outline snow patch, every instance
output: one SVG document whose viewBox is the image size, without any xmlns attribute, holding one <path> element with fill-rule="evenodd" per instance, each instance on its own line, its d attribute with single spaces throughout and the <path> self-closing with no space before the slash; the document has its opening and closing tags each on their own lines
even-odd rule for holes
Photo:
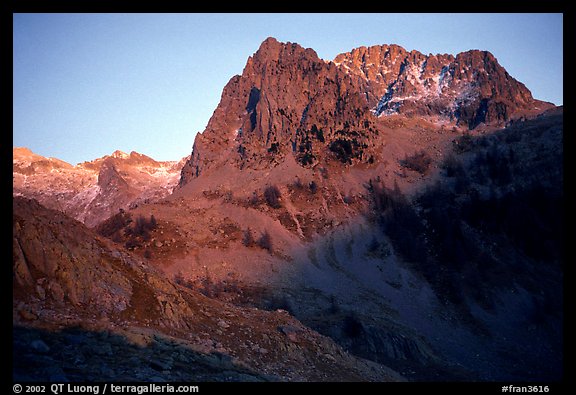
<svg viewBox="0 0 576 395">
<path fill-rule="evenodd" d="M 451 77 L 449 73 L 448 74 L 449 68 L 448 66 L 444 66 L 441 70 L 441 71 L 438 77 L 437 94 L 439 96 L 440 96 L 444 87 L 448 86 L 449 82 L 451 81 Z"/>
<path fill-rule="evenodd" d="M 127 159 L 131 156 L 123 151 L 117 150 L 112 153 L 111 157 L 116 158 L 125 159 Z"/>
</svg>

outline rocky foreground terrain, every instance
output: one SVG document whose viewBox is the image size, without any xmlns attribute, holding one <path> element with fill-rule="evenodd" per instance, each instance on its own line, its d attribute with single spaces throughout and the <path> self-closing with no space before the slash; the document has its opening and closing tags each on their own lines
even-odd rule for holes
<svg viewBox="0 0 576 395">
<path fill-rule="evenodd" d="M 14 377 L 20 380 L 142 380 L 275 381 L 282 380 L 315 381 L 402 380 L 400 375 L 380 365 L 353 357 L 329 339 L 309 329 L 283 311 L 269 312 L 251 308 L 239 308 L 214 300 L 167 280 L 162 274 L 131 254 L 116 248 L 80 223 L 57 211 L 44 208 L 36 202 L 18 197 L 14 199 L 13 245 L 14 263 L 13 315 L 15 350 Z"/>
<path fill-rule="evenodd" d="M 81 220 L 91 228 L 23 197 L 14 198 L 14 345 L 23 351 L 15 362 L 14 377 L 40 378 L 96 379 L 94 368 L 105 377 L 120 379 L 187 380 L 389 381 L 400 380 L 430 381 L 559 380 L 562 376 L 563 279 L 563 108 L 534 99 L 527 88 L 507 73 L 490 52 L 473 50 L 456 55 L 425 55 L 393 45 L 357 48 L 326 62 L 310 49 L 268 38 L 248 60 L 242 74 L 231 78 L 205 131 L 197 135 L 191 156 L 182 164 L 179 181 L 167 173 L 151 188 L 137 182 L 142 167 L 122 163 L 142 160 L 137 154 L 98 161 L 98 188 L 110 184 L 108 199 L 59 208 L 42 201 L 43 194 L 33 188 L 21 188 L 25 166 L 14 164 L 15 191 Z M 48 166 L 65 168 L 53 159 Z M 62 186 L 69 182 L 61 169 Z M 134 370 L 125 369 L 126 357 Z"/>
</svg>

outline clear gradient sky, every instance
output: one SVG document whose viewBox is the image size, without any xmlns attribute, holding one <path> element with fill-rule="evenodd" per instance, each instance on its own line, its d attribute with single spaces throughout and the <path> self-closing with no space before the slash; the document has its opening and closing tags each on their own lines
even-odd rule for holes
<svg viewBox="0 0 576 395">
<path fill-rule="evenodd" d="M 190 154 L 195 135 L 203 130 L 217 105 L 224 86 L 233 75 L 241 74 L 247 59 L 267 36 L 272 36 L 283 42 L 295 42 L 314 49 L 322 59 L 331 60 L 338 54 L 363 45 L 398 44 L 409 50 L 416 49 L 423 53 L 457 53 L 471 49 L 490 50 L 513 77 L 524 83 L 537 99 L 563 104 L 563 14 L 310 14 L 15 14 L 13 18 L 13 146 L 26 146 L 41 155 L 55 157 L 74 164 L 110 154 L 117 149 L 127 152 L 134 150 L 160 160 L 177 160 Z"/>
</svg>

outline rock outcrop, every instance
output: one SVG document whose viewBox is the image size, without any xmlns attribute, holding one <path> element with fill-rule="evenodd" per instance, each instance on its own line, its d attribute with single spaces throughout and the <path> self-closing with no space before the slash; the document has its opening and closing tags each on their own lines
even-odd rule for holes
<svg viewBox="0 0 576 395">
<path fill-rule="evenodd" d="M 269 37 L 248 60 L 242 74 L 233 77 L 224 88 L 220 102 L 203 133 L 196 137 L 191 158 L 183 168 L 180 185 L 184 185 L 207 169 L 219 163 L 232 163 L 236 166 L 256 168 L 280 161 L 284 155 L 293 155 L 302 166 L 312 166 L 327 158 L 350 164 L 359 162 L 372 163 L 378 159 L 379 132 L 378 119 L 395 114 L 427 119 L 469 129 L 483 125 L 501 125 L 525 112 L 540 113 L 554 105 L 533 99 L 529 90 L 521 83 L 512 78 L 490 52 L 474 50 L 454 55 L 424 55 L 417 51 L 409 52 L 397 45 L 361 47 L 337 56 L 333 62 L 320 59 L 314 50 L 291 43 L 281 43 Z"/>
<path fill-rule="evenodd" d="M 337 56 L 335 62 L 349 72 L 365 80 L 363 89 L 366 93 L 369 105 L 377 116 L 399 114 L 411 116 L 430 117 L 439 116 L 472 129 L 483 123 L 492 125 L 507 121 L 520 111 L 537 109 L 542 111 L 551 107 L 550 103 L 546 103 L 533 99 L 529 90 L 521 83 L 511 77 L 490 52 L 475 50 L 460 53 L 455 57 L 451 55 L 426 55 L 414 50 L 409 52 L 396 45 L 361 47 Z"/>
</svg>

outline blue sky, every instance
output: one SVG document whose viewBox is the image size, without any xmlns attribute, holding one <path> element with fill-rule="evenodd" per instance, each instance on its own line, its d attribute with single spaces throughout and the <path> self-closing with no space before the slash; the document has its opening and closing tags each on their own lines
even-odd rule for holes
<svg viewBox="0 0 576 395">
<path fill-rule="evenodd" d="M 316 14 L 15 14 L 13 33 L 13 146 L 25 146 L 42 155 L 56 157 L 74 164 L 110 154 L 117 149 L 128 152 L 132 150 L 149 155 L 158 160 L 177 160 L 190 153 L 196 133 L 203 130 L 217 105 L 224 86 L 233 75 L 241 73 L 248 57 L 254 53 L 265 38 L 271 36 L 315 49 L 321 58 L 331 60 L 338 54 L 363 45 L 398 44 L 409 50 L 416 49 L 423 53 L 457 53 L 471 49 L 490 50 L 513 77 L 524 83 L 537 99 L 563 104 L 563 14 Z"/>
</svg>

